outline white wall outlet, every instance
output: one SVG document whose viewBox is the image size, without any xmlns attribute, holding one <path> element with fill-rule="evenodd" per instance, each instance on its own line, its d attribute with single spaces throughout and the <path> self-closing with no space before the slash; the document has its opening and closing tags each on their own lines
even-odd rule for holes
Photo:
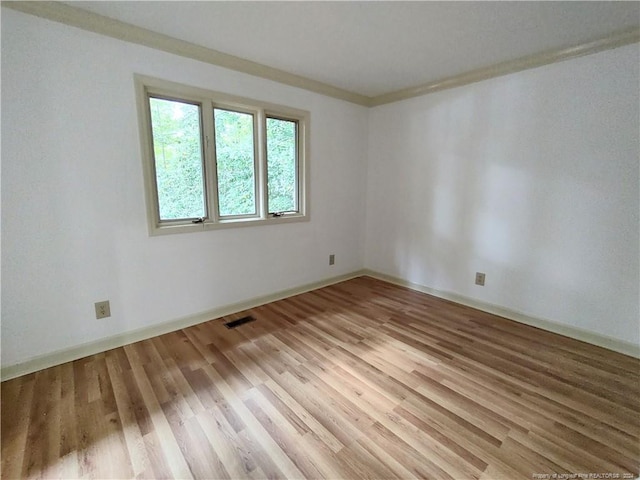
<svg viewBox="0 0 640 480">
<path fill-rule="evenodd" d="M 96 319 L 107 318 L 105 317 L 110 317 L 110 305 L 108 299 L 107 301 L 97 302 L 95 304 Z"/>
<path fill-rule="evenodd" d="M 334 265 L 335 263 L 335 254 L 330 254 L 329 257 L 329 265 Z"/>
<path fill-rule="evenodd" d="M 475 280 L 475 284 L 480 286 L 484 286 L 485 284 L 485 273 L 477 272 L 476 271 Z"/>
</svg>

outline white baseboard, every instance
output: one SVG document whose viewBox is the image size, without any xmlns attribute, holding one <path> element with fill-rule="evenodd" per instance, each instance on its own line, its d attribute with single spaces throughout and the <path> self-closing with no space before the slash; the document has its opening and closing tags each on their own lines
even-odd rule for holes
<svg viewBox="0 0 640 480">
<path fill-rule="evenodd" d="M 640 345 L 635 344 L 580 328 L 536 317 L 504 307 L 476 300 L 456 293 L 437 290 L 396 277 L 372 270 L 365 269 L 362 274 L 387 282 L 402 286 L 448 300 L 521 323 L 525 324 L 598 346 L 640 359 Z"/>
<path fill-rule="evenodd" d="M 483 302 L 451 292 L 440 291 L 393 276 L 371 270 L 365 269 L 262 296 L 183 317 L 167 322 L 105 338 L 35 357 L 20 363 L 1 367 L 0 378 L 4 381 L 51 367 L 174 331 L 253 308 L 272 302 L 365 275 L 451 301 L 522 323 L 638 358 L 640 358 L 640 346 L 635 344 L 582 329 L 535 317 L 503 307 Z"/>
<path fill-rule="evenodd" d="M 178 330 L 214 319 L 233 314 L 279 300 L 337 283 L 364 275 L 362 270 L 353 272 L 297 287 L 250 299 L 245 301 L 227 305 L 155 325 L 104 338 L 69 348 L 56 351 L 35 357 L 21 363 L 5 366 L 0 369 L 0 379 L 4 381 L 54 366 L 119 347 Z"/>
</svg>

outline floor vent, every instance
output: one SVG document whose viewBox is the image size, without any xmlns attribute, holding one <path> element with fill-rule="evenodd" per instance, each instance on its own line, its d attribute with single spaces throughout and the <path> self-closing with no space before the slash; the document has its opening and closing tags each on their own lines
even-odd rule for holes
<svg viewBox="0 0 640 480">
<path fill-rule="evenodd" d="M 247 316 L 239 319 L 228 322 L 224 324 L 228 329 L 232 329 L 249 322 L 255 321 L 255 318 L 251 317 L 252 316 Z"/>
</svg>

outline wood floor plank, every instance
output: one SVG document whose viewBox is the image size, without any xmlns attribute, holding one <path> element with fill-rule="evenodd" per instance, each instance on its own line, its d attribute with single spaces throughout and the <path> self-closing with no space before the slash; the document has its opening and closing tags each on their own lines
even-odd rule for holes
<svg viewBox="0 0 640 480">
<path fill-rule="evenodd" d="M 506 480 L 601 474 L 614 478 L 638 478 L 640 467 L 640 360 L 368 277 L 361 277 L 4 382 L 1 386 L 1 478 L 85 478 L 356 479 L 403 478 Z M 223 323 L 250 315 L 257 320 L 229 330 Z"/>
<path fill-rule="evenodd" d="M 144 440 L 137 422 L 134 410 L 134 403 L 132 402 L 123 377 L 124 373 L 112 352 L 108 352 L 106 362 L 113 389 L 119 416 L 121 423 L 129 458 L 129 462 L 135 477 L 151 470 L 150 462 L 144 444 Z"/>
<path fill-rule="evenodd" d="M 388 478 L 417 479 L 421 479 L 420 473 L 416 473 L 409 464 L 405 463 L 403 458 L 397 456 L 391 451 L 384 447 L 384 443 L 379 438 L 371 436 L 364 436 L 358 440 L 352 448 L 355 450 L 362 448 L 372 457 L 383 463 L 386 467 L 395 474 Z"/>
<path fill-rule="evenodd" d="M 47 393 L 49 388 L 48 379 L 53 371 L 53 369 L 49 369 L 38 372 L 35 376 L 33 398 L 29 415 L 30 421 L 28 425 L 28 431 L 25 443 L 25 454 L 23 462 L 22 470 L 27 476 L 33 475 L 41 469 L 46 466 L 45 457 L 49 446 L 46 440 L 47 430 L 54 422 L 46 418 L 47 413 L 46 408 Z M 36 448 L 26 448 L 33 445 Z M 52 384 L 50 388 L 55 388 Z"/>
<path fill-rule="evenodd" d="M 323 472 L 313 460 L 301 446 L 301 437 L 293 426 L 276 408 L 271 405 L 262 396 L 257 389 L 252 389 L 245 401 L 247 407 L 268 433 L 275 442 L 288 457 L 305 478 L 324 478 Z"/>
<path fill-rule="evenodd" d="M 243 478 L 250 474 L 257 466 L 251 452 L 250 452 L 219 410 L 214 408 L 201 413 L 192 421 L 197 421 L 200 425 L 211 446 L 215 451 L 222 464 L 225 468 L 231 478 Z"/>
<path fill-rule="evenodd" d="M 410 472 L 418 478 L 434 478 L 448 480 L 453 480 L 455 477 L 435 464 L 418 450 L 416 448 L 420 448 L 420 445 L 411 445 L 411 439 L 404 439 L 396 435 L 388 429 L 379 423 L 375 423 L 371 429 L 370 435 L 373 437 L 373 441 L 386 450 L 400 462 L 405 465 Z"/>
<path fill-rule="evenodd" d="M 136 365 L 130 357 L 133 376 L 140 390 L 141 395 L 144 402 L 148 407 L 149 416 L 154 429 L 160 442 L 160 448 L 170 467 L 171 473 L 174 478 L 194 478 L 184 456 L 181 451 L 167 419 L 161 408 L 151 382 L 147 375 L 143 365 Z M 125 347 L 127 353 L 135 349 Z"/>
<path fill-rule="evenodd" d="M 278 384 L 270 380 L 265 385 L 266 388 L 295 414 L 316 437 L 335 453 L 341 450 L 344 446 L 322 423 L 300 404 L 284 389 Z"/>
<path fill-rule="evenodd" d="M 212 366 L 205 366 L 203 369 L 220 390 L 230 408 L 235 411 L 246 427 L 240 430 L 247 429 L 260 445 L 263 450 L 271 457 L 278 468 L 284 475 L 290 478 L 298 478 L 303 476 L 301 472 L 283 451 L 274 439 L 255 416 L 247 407 L 242 400 L 240 395 L 232 389 L 232 388 Z"/>
</svg>

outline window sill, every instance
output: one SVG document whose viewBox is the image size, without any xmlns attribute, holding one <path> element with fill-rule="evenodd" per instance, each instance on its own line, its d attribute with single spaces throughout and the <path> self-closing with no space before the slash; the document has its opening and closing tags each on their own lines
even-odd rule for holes
<svg viewBox="0 0 640 480">
<path fill-rule="evenodd" d="M 166 224 L 155 225 L 151 225 L 149 229 L 149 236 L 155 236 L 195 232 L 232 228 L 246 227 L 262 225 L 274 225 L 278 224 L 304 222 L 309 221 L 309 215 L 297 214 L 288 214 L 279 217 L 257 218 L 245 219 L 247 218 L 220 220 L 216 222 L 207 221 L 195 224 L 190 222 Z"/>
</svg>

